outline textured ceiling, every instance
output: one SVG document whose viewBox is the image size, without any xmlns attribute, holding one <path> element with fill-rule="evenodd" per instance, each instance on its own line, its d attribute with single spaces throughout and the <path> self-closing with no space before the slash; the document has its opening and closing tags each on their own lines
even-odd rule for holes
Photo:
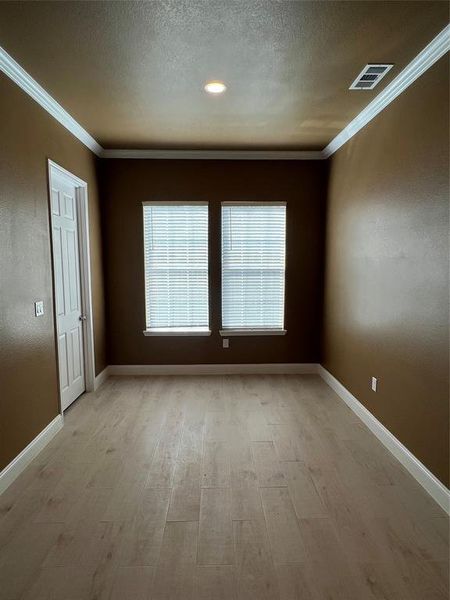
<svg viewBox="0 0 450 600">
<path fill-rule="evenodd" d="M 168 0 L 144 2 L 0 2 L 0 44 L 88 131 L 106 148 L 322 149 L 448 23 L 448 2 L 373 1 L 310 2 L 230 0 L 212 1 Z M 374 91 L 349 91 L 348 86 L 367 62 L 394 62 L 395 66 Z M 203 91 L 203 84 L 212 78 L 226 81 L 228 90 L 222 97 L 211 97 Z"/>
</svg>

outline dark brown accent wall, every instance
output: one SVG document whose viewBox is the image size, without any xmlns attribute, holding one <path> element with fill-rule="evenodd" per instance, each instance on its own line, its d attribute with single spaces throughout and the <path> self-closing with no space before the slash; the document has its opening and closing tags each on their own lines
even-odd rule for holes
<svg viewBox="0 0 450 600">
<path fill-rule="evenodd" d="M 447 57 L 436 64 L 332 157 L 328 203 L 324 334 L 324 365 L 348 389 L 423 463 L 442 481 L 448 485 L 449 475 L 449 163 L 448 141 L 449 120 L 449 66 Z M 378 377 L 379 388 L 376 394 L 370 390 L 371 376 Z"/>
<path fill-rule="evenodd" d="M 104 201 L 106 237 L 109 353 L 110 364 L 276 363 L 303 362 L 318 362 L 320 354 L 320 334 L 322 303 L 322 282 L 324 207 L 327 166 L 325 161 L 204 161 L 120 160 L 107 160 L 104 169 L 105 195 Z M 286 335 L 278 337 L 230 337 L 230 349 L 223 349 L 219 331 L 221 323 L 220 205 L 226 200 L 259 201 L 287 201 Z M 166 201 L 209 201 L 210 316 L 212 333 L 211 337 L 144 337 L 145 322 L 142 201 Z"/>
<path fill-rule="evenodd" d="M 47 159 L 50 158 L 88 183 L 96 373 L 100 372 L 106 365 L 105 329 L 100 214 L 97 181 L 97 160 L 93 154 L 10 80 L 0 73 L 0 237 L 1 241 L 0 270 L 0 471 L 59 413 L 52 290 L 52 270 L 48 204 Z M 45 316 L 37 318 L 33 315 L 35 300 L 44 300 Z"/>
</svg>

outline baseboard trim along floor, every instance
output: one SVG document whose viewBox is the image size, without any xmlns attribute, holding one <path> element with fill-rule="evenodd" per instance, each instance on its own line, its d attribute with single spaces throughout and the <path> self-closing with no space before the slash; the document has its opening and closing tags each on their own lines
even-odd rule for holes
<svg viewBox="0 0 450 600">
<path fill-rule="evenodd" d="M 108 375 L 213 375 L 236 374 L 317 374 L 319 365 L 316 363 L 270 363 L 268 364 L 203 364 L 181 365 L 110 365 L 108 368 Z"/>
<path fill-rule="evenodd" d="M 58 415 L 21 451 L 19 455 L 0 472 L 0 494 L 4 492 L 25 469 L 28 465 L 51 440 L 60 430 L 63 426 L 63 415 Z"/>
<path fill-rule="evenodd" d="M 422 486 L 442 508 L 448 514 L 450 514 L 450 492 L 407 448 L 354 396 L 332 375 L 323 366 L 319 365 L 318 372 L 322 378 L 373 433 L 378 439 L 397 459 Z"/>
<path fill-rule="evenodd" d="M 109 375 L 109 367 L 107 366 L 97 375 L 95 376 L 94 383 L 94 391 L 95 391 L 105 382 Z"/>
</svg>

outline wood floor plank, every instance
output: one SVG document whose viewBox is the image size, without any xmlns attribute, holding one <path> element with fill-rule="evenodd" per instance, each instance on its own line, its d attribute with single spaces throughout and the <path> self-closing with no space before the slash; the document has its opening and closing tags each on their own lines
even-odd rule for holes
<svg viewBox="0 0 450 600">
<path fill-rule="evenodd" d="M 138 463 L 143 464 L 150 465 L 155 453 L 157 445 L 161 435 L 161 431 L 164 420 L 164 407 L 154 401 L 149 401 L 153 409 L 143 406 L 141 408 L 130 435 L 131 439 L 126 452 L 126 457 L 133 457 Z"/>
<path fill-rule="evenodd" d="M 66 472 L 55 488 L 51 492 L 48 496 L 46 502 L 34 519 L 36 523 L 64 522 L 72 508 L 78 500 L 80 495 L 86 488 L 91 478 L 92 464 L 73 464 L 67 467 Z"/>
<path fill-rule="evenodd" d="M 287 486 L 287 482 L 283 470 L 282 465 L 276 454 L 273 442 L 252 442 L 252 452 L 255 465 L 259 486 L 264 487 L 274 487 Z"/>
<path fill-rule="evenodd" d="M 181 443 L 176 461 L 171 498 L 167 520 L 172 521 L 182 520 L 187 521 L 198 521 L 199 517 L 200 505 L 201 463 L 202 458 L 203 436 L 205 417 L 199 410 L 194 408 L 186 414 Z"/>
<path fill-rule="evenodd" d="M 402 560 L 406 558 L 427 562 L 444 560 L 448 560 L 449 554 L 446 539 L 448 535 L 448 521 L 439 519 L 433 525 L 428 522 L 423 523 L 417 522 L 412 522 L 403 515 L 396 515 L 396 518 L 375 519 L 373 525 L 379 533 L 380 537 L 386 548 L 388 548 L 391 554 Z M 442 527 L 443 531 L 436 530 L 436 527 Z"/>
<path fill-rule="evenodd" d="M 272 391 L 266 384 L 265 376 L 246 375 L 248 376 L 240 376 L 240 386 L 242 390 L 242 398 L 245 399 L 245 405 L 248 411 L 257 414 L 265 411 L 260 410 L 271 402 L 272 395 Z"/>
<path fill-rule="evenodd" d="M 407 590 L 407 598 L 410 600 L 448 600 L 449 596 L 448 561 L 442 562 L 429 561 L 418 559 L 414 556 L 410 556 L 407 560 L 404 559 L 396 560 L 397 583 L 399 578 L 401 578 Z"/>
<path fill-rule="evenodd" d="M 270 428 L 275 449 L 279 460 L 284 461 L 296 461 L 301 460 L 303 456 L 299 442 L 299 436 L 294 423 L 281 423 L 283 424 L 270 425 Z"/>
<path fill-rule="evenodd" d="M 0 523 L 15 507 L 22 500 L 23 496 L 27 493 L 28 489 L 40 471 L 45 468 L 45 464 L 37 460 L 40 455 L 33 461 L 28 466 L 12 483 L 0 496 Z"/>
<path fill-rule="evenodd" d="M 365 518 L 359 511 L 353 496 L 352 490 L 341 484 L 336 471 L 332 468 L 315 468 L 309 470 L 323 503 L 326 508 L 341 541 L 344 545 L 348 554 L 355 560 L 366 562 L 381 562 L 386 559 L 386 551 L 379 542 L 380 538 L 378 528 L 373 520 Z"/>
<path fill-rule="evenodd" d="M 236 593 L 238 600 L 279 600 L 277 579 L 270 550 L 266 526 L 264 519 L 254 521 L 237 521 L 233 523 L 233 529 L 236 560 Z"/>
<path fill-rule="evenodd" d="M 394 468 L 392 464 L 392 457 L 388 455 L 388 451 L 372 441 L 369 446 L 367 438 L 363 443 L 356 439 L 351 439 L 344 442 L 354 459 L 360 466 L 370 477 L 376 485 L 392 485 L 395 483 Z"/>
<path fill-rule="evenodd" d="M 366 590 L 366 594 L 368 598 L 373 599 L 386 598 L 390 600 L 408 600 L 410 595 L 401 577 L 397 577 L 396 566 L 391 562 L 386 562 L 382 563 L 360 563 L 356 565 L 356 572 L 361 581 L 361 587 Z"/>
<path fill-rule="evenodd" d="M 18 534 L 23 530 L 23 527 L 34 521 L 36 515 L 40 513 L 48 500 L 48 492 L 41 490 L 27 490 L 25 491 L 18 491 L 16 499 L 12 499 L 4 504 L 4 511 L 0 521 L 0 553 L 14 538 Z"/>
<path fill-rule="evenodd" d="M 198 537 L 198 522 L 172 522 L 166 524 L 164 532 L 163 542 L 160 557 L 158 564 L 181 564 L 194 565 L 196 561 Z"/>
<path fill-rule="evenodd" d="M 222 411 L 226 409 L 227 401 L 226 397 L 224 396 L 223 383 L 223 376 L 219 375 L 212 375 L 214 376 L 202 377 L 197 377 L 195 388 L 196 391 L 200 390 L 204 398 L 206 398 L 206 402 L 205 407 L 206 411 L 214 411 L 212 410 Z"/>
<path fill-rule="evenodd" d="M 157 564 L 159 557 L 165 528 L 170 497 L 170 489 L 146 489 L 136 511 L 128 523 L 127 532 L 121 554 L 121 566 L 151 566 Z"/>
<path fill-rule="evenodd" d="M 242 486 L 232 487 L 231 492 L 231 517 L 233 521 L 238 520 L 255 520 L 261 518 L 263 515 L 260 495 L 259 490 L 256 486 L 252 485 Z"/>
<path fill-rule="evenodd" d="M 271 429 L 266 420 L 263 413 L 259 410 L 260 411 L 249 412 L 246 416 L 246 423 L 250 441 L 259 442 L 269 442 L 273 441 L 273 437 Z"/>
<path fill-rule="evenodd" d="M 390 516 L 385 512 L 392 510 L 393 506 L 398 507 L 398 511 L 406 513 L 412 520 L 424 520 L 434 518 L 434 517 L 448 519 L 448 517 L 443 510 L 409 473 L 402 471 L 398 480 L 394 486 L 384 486 L 380 488 L 384 494 L 389 494 L 388 499 L 385 495 L 383 499 L 384 516 Z"/>
<path fill-rule="evenodd" d="M 201 491 L 199 483 L 195 484 L 179 486 L 175 486 L 172 491 L 169 509 L 167 517 L 167 521 L 198 521 L 200 512 L 200 503 Z"/>
<path fill-rule="evenodd" d="M 103 488 L 113 489 L 119 481 L 124 467 L 122 457 L 117 455 L 115 451 L 109 452 L 107 451 L 95 469 L 87 485 L 90 488 L 94 488 L 98 489 Z"/>
<path fill-rule="evenodd" d="M 236 600 L 236 584 L 234 566 L 201 566 L 196 568 L 194 594 L 195 600 Z"/>
<path fill-rule="evenodd" d="M 42 568 L 32 583 L 27 589 L 20 600 L 87 600 L 91 599 L 90 592 L 92 585 L 93 570 L 86 568 L 74 566 L 67 567 L 56 567 Z"/>
<path fill-rule="evenodd" d="M 202 452 L 200 448 L 197 454 L 191 456 L 187 455 L 178 456 L 175 469 L 174 475 L 173 486 L 188 487 L 192 485 L 200 486 L 200 478 L 201 460 Z"/>
<path fill-rule="evenodd" d="M 87 489 L 81 493 L 76 502 L 67 516 L 60 534 L 43 562 L 43 566 L 47 568 L 52 567 L 67 567 L 76 566 L 81 563 L 86 547 L 88 547 L 98 523 L 103 515 L 109 502 L 110 490 L 106 489 Z"/>
<path fill-rule="evenodd" d="M 80 566 L 92 571 L 91 583 L 89 597 L 101 600 L 109 600 L 111 594 L 113 589 L 117 570 L 119 568 L 123 545 L 126 538 L 127 530 L 127 522 L 122 522 L 118 523 L 112 522 L 99 522 L 94 530 L 89 543 L 85 548 L 84 552 L 80 560 Z"/>
<path fill-rule="evenodd" d="M 211 411 L 206 413 L 204 439 L 207 441 L 222 441 L 224 442 L 228 440 L 230 435 L 230 418 L 228 413 L 224 412 Z"/>
<path fill-rule="evenodd" d="M 275 564 L 279 564 L 300 563 L 305 561 L 305 551 L 297 519 L 291 499 L 287 488 L 260 488 L 263 507 L 271 546 L 272 554 Z"/>
<path fill-rule="evenodd" d="M 285 564 L 283 565 L 276 565 L 277 580 L 280 600 L 316 600 L 318 597 L 315 592 L 315 587 L 310 583 L 306 574 L 306 569 L 305 565 L 299 564 Z"/>
<path fill-rule="evenodd" d="M 151 465 L 148 475 L 147 488 L 158 488 L 171 487 L 175 469 L 177 456 L 180 443 L 184 417 L 183 412 L 176 408 L 169 411 L 165 422 L 162 427 L 160 437 Z"/>
<path fill-rule="evenodd" d="M 234 564 L 233 534 L 231 516 L 231 493 L 229 489 L 213 488 L 202 489 L 199 529 L 198 554 L 198 565 L 229 565 Z"/>
<path fill-rule="evenodd" d="M 316 489 L 307 467 L 303 462 L 288 462 L 283 465 L 287 480 L 291 498 L 298 518 L 327 517 L 329 514 L 319 494 Z"/>
<path fill-rule="evenodd" d="M 152 586 L 155 568 L 153 567 L 119 567 L 116 573 L 111 595 L 110 600 L 148 600 L 151 594 L 151 590 Z"/>
<path fill-rule="evenodd" d="M 5 550 L 0 553 L 0 598 L 7 600 L 18 600 L 39 574 L 40 567 L 46 555 L 55 542 L 62 529 L 61 523 L 28 523 L 6 547 L 7 551 Z"/>
<path fill-rule="evenodd" d="M 198 522 L 171 522 L 166 524 L 160 558 L 156 571 L 152 591 L 152 600 L 178 600 L 182 599 L 194 600 L 195 564 L 197 551 L 198 531 Z"/>
<path fill-rule="evenodd" d="M 46 490 L 51 491 L 61 480 L 63 478 L 66 471 L 66 467 L 63 462 L 52 461 L 51 463 L 39 466 L 39 468 L 31 480 L 26 488 L 28 490 Z"/>
<path fill-rule="evenodd" d="M 130 519 L 134 515 L 135 507 L 139 505 L 144 494 L 144 489 L 147 479 L 147 467 L 146 463 L 140 464 L 134 456 L 132 458 L 123 461 L 121 475 L 109 492 L 109 500 L 107 506 L 101 519 L 103 521 L 120 521 Z"/>
<path fill-rule="evenodd" d="M 359 580 L 355 575 L 346 557 L 345 550 L 339 542 L 330 519 L 301 519 L 300 525 L 304 542 L 306 548 L 308 580 L 317 592 L 318 598 L 333 598 L 333 600 L 360 600 L 366 596 Z"/>
<path fill-rule="evenodd" d="M 231 439 L 231 447 L 229 447 L 231 483 L 232 488 L 247 486 L 257 485 L 258 483 L 255 465 L 252 452 L 250 441 L 241 437 Z"/>
<path fill-rule="evenodd" d="M 205 441 L 204 444 L 202 470 L 202 480 L 201 484 L 203 488 L 216 487 L 230 487 L 230 459 L 228 446 L 227 442 L 221 441 Z"/>
</svg>

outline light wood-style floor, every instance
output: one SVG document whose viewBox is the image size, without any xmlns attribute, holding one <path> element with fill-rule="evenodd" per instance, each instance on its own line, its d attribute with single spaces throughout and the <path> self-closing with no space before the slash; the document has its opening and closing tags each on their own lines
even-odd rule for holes
<svg viewBox="0 0 450 600">
<path fill-rule="evenodd" d="M 65 427 L 0 499 L 0 600 L 364 600 L 446 600 L 448 596 L 448 522 L 443 512 L 335 395 L 317 376 L 207 376 L 193 377 L 111 378 L 97 393 L 84 395 L 66 413 Z"/>
</svg>

